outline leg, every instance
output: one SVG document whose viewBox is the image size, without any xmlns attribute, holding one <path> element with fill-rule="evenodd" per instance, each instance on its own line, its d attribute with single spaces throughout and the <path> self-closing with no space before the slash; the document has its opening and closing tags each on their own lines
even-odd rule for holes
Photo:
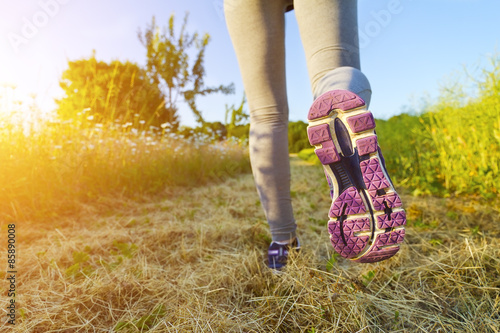
<svg viewBox="0 0 500 333">
<path fill-rule="evenodd" d="M 274 241 L 286 241 L 295 237 L 296 224 L 293 216 L 290 193 L 290 171 L 288 151 L 288 107 L 286 95 L 284 31 L 284 12 L 289 0 L 225 0 L 225 15 L 228 28 L 238 60 L 250 110 L 250 156 L 255 183 L 267 218 Z"/>
<path fill-rule="evenodd" d="M 322 164 L 331 189 L 332 204 L 329 213 L 328 229 L 330 234 L 330 239 L 336 251 L 346 258 L 359 262 L 375 262 L 390 258 L 397 253 L 404 238 L 406 218 L 401 202 L 389 178 L 382 155 L 378 146 L 374 118 L 367 108 L 371 93 L 370 85 L 360 70 L 357 25 L 356 0 L 295 0 L 296 14 L 305 50 L 310 77 L 315 100 L 308 114 L 308 134 L 309 140 Z"/>
<path fill-rule="evenodd" d="M 338 89 L 343 89 L 356 93 L 369 105 L 371 90 L 369 82 L 360 69 L 359 45 L 357 27 L 357 0 L 295 0 L 294 7 L 306 56 L 307 63 L 314 99 L 327 91 Z"/>
</svg>

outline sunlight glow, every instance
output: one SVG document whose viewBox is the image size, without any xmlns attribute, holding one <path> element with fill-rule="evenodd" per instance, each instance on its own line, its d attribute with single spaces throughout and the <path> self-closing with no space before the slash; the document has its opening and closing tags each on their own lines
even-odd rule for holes
<svg viewBox="0 0 500 333">
<path fill-rule="evenodd" d="M 47 114 L 41 111 L 37 104 L 35 95 L 23 91 L 14 84 L 10 83 L 0 83 L 0 125 L 10 124 L 13 125 L 22 126 L 25 134 L 29 134 L 31 130 L 38 128 L 42 121 L 48 119 Z"/>
</svg>

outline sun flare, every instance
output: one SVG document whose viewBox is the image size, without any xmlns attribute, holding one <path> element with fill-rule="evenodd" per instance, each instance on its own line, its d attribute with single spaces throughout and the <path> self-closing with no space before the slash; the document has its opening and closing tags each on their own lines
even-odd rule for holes
<svg viewBox="0 0 500 333">
<path fill-rule="evenodd" d="M 35 95 L 26 92 L 21 89 L 14 83 L 0 83 L 0 121 L 15 124 L 22 124 L 38 122 L 41 114 L 40 110 L 37 105 Z"/>
</svg>

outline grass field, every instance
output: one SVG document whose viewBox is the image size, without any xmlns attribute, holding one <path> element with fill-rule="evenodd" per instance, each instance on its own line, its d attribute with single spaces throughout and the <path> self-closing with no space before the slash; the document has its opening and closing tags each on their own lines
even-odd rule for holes
<svg viewBox="0 0 500 333">
<path fill-rule="evenodd" d="M 87 332 L 91 331 L 148 332 L 380 332 L 497 332 L 500 324 L 500 228 L 498 212 L 469 200 L 412 197 L 402 189 L 401 193 L 409 216 L 406 240 L 396 258 L 376 264 L 355 264 L 335 255 L 329 242 L 325 219 L 329 204 L 326 184 L 321 168 L 293 157 L 292 161 L 293 183 L 293 201 L 303 246 L 301 254 L 293 259 L 285 274 L 277 276 L 267 270 L 263 259 L 270 238 L 250 173 L 220 183 L 195 188 L 169 187 L 164 195 L 149 202 L 117 199 L 111 212 L 99 214 L 89 209 L 66 219 L 62 224 L 50 220 L 19 224 L 20 246 L 17 332 Z M 6 281 L 2 278 L 1 287 L 5 291 Z"/>
<path fill-rule="evenodd" d="M 389 170 L 401 196 L 408 216 L 406 237 L 399 253 L 392 259 L 374 264 L 354 264 L 337 255 L 329 242 L 326 225 L 330 199 L 322 168 L 310 161 L 311 149 L 292 156 L 292 199 L 303 251 L 292 258 L 284 274 L 274 275 L 266 268 L 265 254 L 271 239 L 250 172 L 247 146 L 238 141 L 214 140 L 197 134 L 186 139 L 163 128 L 146 127 L 141 118 L 122 124 L 97 124 L 85 109 L 72 121 L 47 123 L 30 134 L 0 118 L 0 234 L 7 239 L 7 224 L 16 223 L 16 327 L 0 321 L 0 331 L 33 332 L 445 332 L 500 332 L 500 205 L 498 198 L 500 179 L 500 65 L 480 81 L 476 98 L 447 94 L 419 115 L 402 115 L 377 123 L 377 133 Z M 5 296 L 9 287 L 7 269 L 0 271 L 0 289 Z M 0 304 L 5 314 L 9 297 L 1 297 Z M 298 124 L 293 137 L 301 141 Z M 0 240 L 3 255 L 8 242 Z"/>
</svg>

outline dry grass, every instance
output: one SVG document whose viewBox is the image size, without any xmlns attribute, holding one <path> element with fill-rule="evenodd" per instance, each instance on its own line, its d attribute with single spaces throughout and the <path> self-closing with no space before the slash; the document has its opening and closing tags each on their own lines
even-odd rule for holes
<svg viewBox="0 0 500 333">
<path fill-rule="evenodd" d="M 12 222 L 71 216 L 81 210 L 81 204 L 96 206 L 102 204 L 103 198 L 120 196 L 137 199 L 142 196 L 155 194 L 166 186 L 192 186 L 196 184 L 205 184 L 248 171 L 250 167 L 247 150 L 242 142 L 227 140 L 214 142 L 213 138 L 199 133 L 186 138 L 171 132 L 169 126 L 164 129 L 142 124 L 138 116 L 135 124 L 129 122 L 124 124 L 114 123 L 97 124 L 86 120 L 93 117 L 84 112 L 76 119 L 63 122 L 57 120 L 37 123 L 38 129 L 27 134 L 21 126 L 0 118 L 0 220 Z"/>
<path fill-rule="evenodd" d="M 284 274 L 277 276 L 267 270 L 264 261 L 269 235 L 252 180 L 248 174 L 214 185 L 192 189 L 170 188 L 163 199 L 145 203 L 122 200 L 113 203 L 115 211 L 104 216 L 95 214 L 92 207 L 71 219 L 57 222 L 49 220 L 17 225 L 19 239 L 18 310 L 17 332 L 107 332 L 111 331 L 130 332 L 337 332 L 500 332 L 500 215 L 497 211 L 474 202 L 431 198 L 416 198 L 401 192 L 410 219 L 406 241 L 396 258 L 378 264 L 354 264 L 336 256 L 328 241 L 325 218 L 329 205 L 321 168 L 293 158 L 293 199 L 303 250 L 291 263 Z M 2 277 L 0 287 L 5 290 L 7 281 Z M 6 308 L 6 298 L 1 298 L 1 308 Z"/>
</svg>

